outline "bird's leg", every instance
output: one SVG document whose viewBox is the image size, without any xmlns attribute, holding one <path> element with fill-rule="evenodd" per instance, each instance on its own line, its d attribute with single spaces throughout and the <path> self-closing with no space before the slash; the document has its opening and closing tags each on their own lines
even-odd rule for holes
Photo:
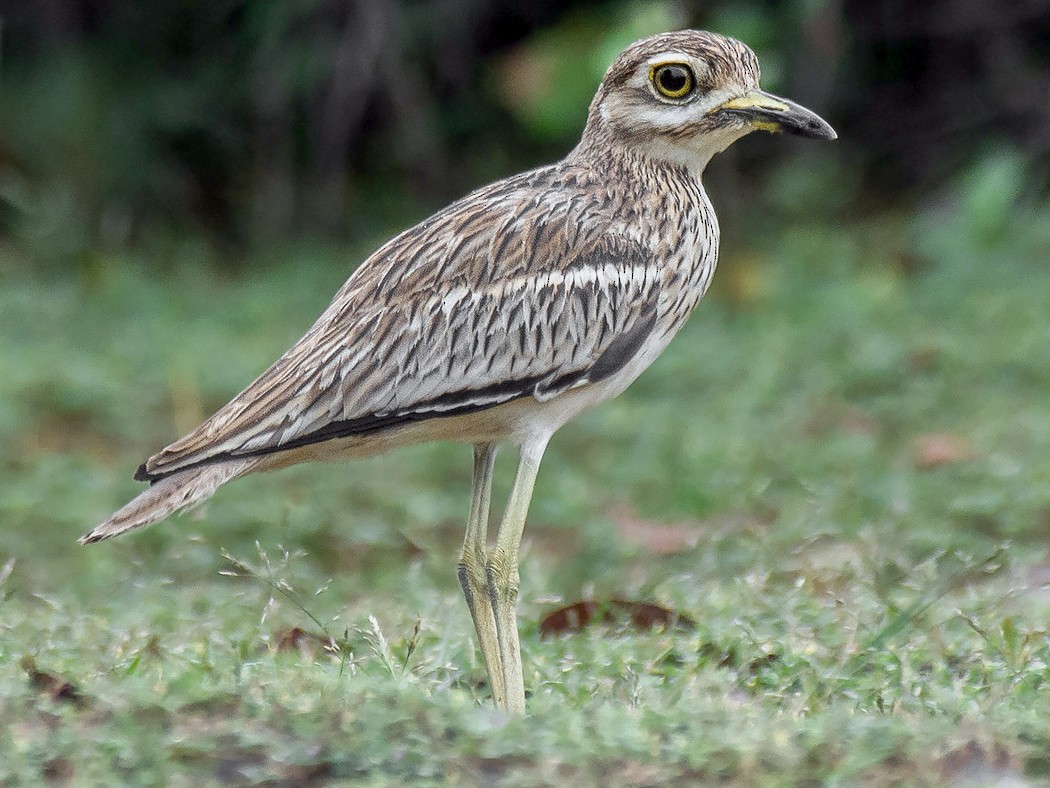
<svg viewBox="0 0 1050 788">
<path fill-rule="evenodd" d="M 497 535 L 495 546 L 489 553 L 486 565 L 486 577 L 493 610 L 505 691 L 505 709 L 511 713 L 523 714 L 525 709 L 524 683 L 515 610 L 519 585 L 518 557 L 521 539 L 538 469 L 547 442 L 546 438 L 522 445 L 515 481 Z"/>
<path fill-rule="evenodd" d="M 497 446 L 493 444 L 477 444 L 474 448 L 474 471 L 470 514 L 458 568 L 459 580 L 474 623 L 479 644 L 488 675 L 494 703 L 499 708 L 506 708 L 506 696 L 503 671 L 491 598 L 486 578 L 487 550 L 486 545 L 493 474 Z"/>
</svg>

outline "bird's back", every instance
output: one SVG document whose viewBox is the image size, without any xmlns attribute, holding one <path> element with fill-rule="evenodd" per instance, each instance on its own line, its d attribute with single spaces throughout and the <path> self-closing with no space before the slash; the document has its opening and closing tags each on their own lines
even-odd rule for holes
<svg viewBox="0 0 1050 788">
<path fill-rule="evenodd" d="M 685 171 L 640 172 L 644 162 L 620 162 L 629 175 L 571 157 L 564 162 L 500 181 L 477 191 L 389 241 L 359 267 L 304 337 L 242 392 L 190 434 L 153 456 L 140 467 L 137 479 L 152 480 L 201 464 L 269 455 L 351 438 L 367 452 L 368 438 L 417 422 L 465 414 L 529 396 L 539 401 L 616 375 L 649 341 L 664 346 L 707 287 L 717 251 L 717 225 L 698 181 Z"/>
</svg>

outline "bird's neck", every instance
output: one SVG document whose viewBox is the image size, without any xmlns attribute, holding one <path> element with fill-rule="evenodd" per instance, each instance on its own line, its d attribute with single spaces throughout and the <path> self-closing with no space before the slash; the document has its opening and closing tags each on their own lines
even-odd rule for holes
<svg viewBox="0 0 1050 788">
<path fill-rule="evenodd" d="M 652 183 L 652 174 L 659 172 L 672 171 L 673 177 L 693 180 L 700 183 L 706 162 L 701 163 L 681 157 L 665 156 L 649 147 L 615 142 L 602 143 L 585 137 L 565 160 L 581 164 L 618 182 L 633 182 Z"/>
<path fill-rule="evenodd" d="M 580 142 L 570 156 L 585 160 L 600 168 L 608 168 L 618 161 L 625 162 L 634 169 L 640 165 L 647 166 L 681 168 L 699 183 L 710 160 L 742 136 L 748 133 L 748 129 L 727 128 L 718 132 L 710 132 L 691 140 L 677 139 L 658 134 L 625 138 L 611 132 L 598 120 L 591 118 Z"/>
</svg>

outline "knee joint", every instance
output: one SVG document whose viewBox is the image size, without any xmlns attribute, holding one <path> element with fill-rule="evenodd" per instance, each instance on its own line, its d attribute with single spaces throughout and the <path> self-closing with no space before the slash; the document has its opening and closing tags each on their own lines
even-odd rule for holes
<svg viewBox="0 0 1050 788">
<path fill-rule="evenodd" d="M 507 555 L 501 551 L 493 551 L 486 563 L 486 578 L 490 591 L 505 599 L 513 601 L 517 598 L 519 581 L 516 565 L 508 559 Z"/>
</svg>

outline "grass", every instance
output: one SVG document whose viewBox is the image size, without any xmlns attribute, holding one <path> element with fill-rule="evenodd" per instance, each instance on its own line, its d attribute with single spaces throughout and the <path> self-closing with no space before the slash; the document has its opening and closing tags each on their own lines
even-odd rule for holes
<svg viewBox="0 0 1050 788">
<path fill-rule="evenodd" d="M 684 781 L 747 784 L 989 782 L 1050 777 L 1050 652 L 1047 555 L 1050 495 L 1050 212 L 1024 206 L 974 224 L 966 199 L 903 219 L 888 216 L 839 228 L 794 224 L 764 247 L 726 248 L 717 286 L 672 347 L 627 394 L 583 417 L 556 436 L 540 475 L 526 539 L 520 612 L 530 717 L 510 721 L 489 708 L 484 677 L 453 571 L 469 497 L 470 451 L 462 446 L 424 446 L 348 465 L 299 468 L 231 484 L 201 511 L 88 550 L 74 540 L 138 489 L 129 478 L 137 463 L 226 400 L 304 330 L 346 274 L 344 261 L 320 251 L 226 276 L 190 264 L 144 269 L 135 256 L 104 257 L 60 280 L 16 273 L 9 258 L 0 303 L 0 783 L 329 784 L 458 783 L 660 785 Z M 693 630 L 641 631 L 613 625 L 540 641 L 539 621 L 561 605 L 589 598 L 651 600 L 695 619 Z M 505 496 L 512 471 L 504 457 L 496 487 Z"/>
</svg>

